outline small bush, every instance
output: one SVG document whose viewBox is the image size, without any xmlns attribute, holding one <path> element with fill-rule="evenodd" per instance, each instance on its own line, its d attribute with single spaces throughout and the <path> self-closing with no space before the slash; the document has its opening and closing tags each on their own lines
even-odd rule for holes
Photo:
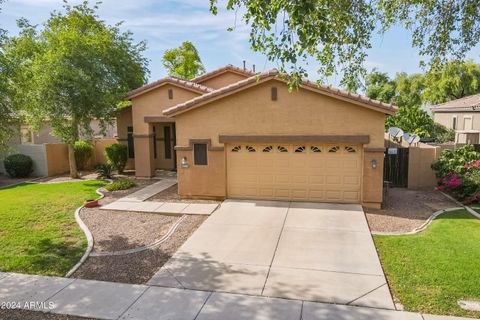
<svg viewBox="0 0 480 320">
<path fill-rule="evenodd" d="M 123 178 L 115 181 L 113 183 L 106 186 L 106 189 L 110 191 L 126 190 L 136 186 L 136 183 L 131 179 L 127 178 Z"/>
<path fill-rule="evenodd" d="M 96 167 L 96 172 L 98 176 L 98 178 L 103 179 L 112 179 L 113 177 L 114 166 L 112 164 L 108 163 L 106 164 L 97 164 Z"/>
<path fill-rule="evenodd" d="M 93 154 L 94 149 L 92 145 L 88 142 L 84 141 L 77 141 L 74 145 L 74 153 L 77 166 L 78 170 L 83 170 L 86 168 L 88 161 L 89 161 Z"/>
<path fill-rule="evenodd" d="M 473 145 L 467 144 L 465 146 L 451 150 L 452 149 L 447 149 L 443 150 L 438 160 L 432 165 L 432 168 L 435 172 L 438 179 L 445 177 L 450 173 L 458 173 L 456 174 L 464 173 L 465 169 L 464 165 L 480 159 L 480 153 L 476 152 Z"/>
<path fill-rule="evenodd" d="M 117 143 L 107 146 L 105 150 L 105 154 L 108 160 L 114 167 L 118 172 L 120 174 L 122 174 L 124 170 L 126 163 L 128 159 L 128 149 L 127 145 Z"/>
<path fill-rule="evenodd" d="M 5 170 L 10 177 L 15 178 L 19 178 L 28 177 L 33 171 L 33 162 L 30 156 L 19 154 L 13 154 L 5 157 L 4 164 Z"/>
</svg>

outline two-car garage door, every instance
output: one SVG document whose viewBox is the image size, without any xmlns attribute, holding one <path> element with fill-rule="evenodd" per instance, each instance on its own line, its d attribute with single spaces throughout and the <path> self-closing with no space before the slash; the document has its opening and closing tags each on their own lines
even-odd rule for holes
<svg viewBox="0 0 480 320">
<path fill-rule="evenodd" d="M 229 198 L 262 199 L 359 203 L 361 198 L 362 156 L 362 145 L 331 144 L 249 144 L 226 144 L 227 164 L 227 192 Z"/>
</svg>

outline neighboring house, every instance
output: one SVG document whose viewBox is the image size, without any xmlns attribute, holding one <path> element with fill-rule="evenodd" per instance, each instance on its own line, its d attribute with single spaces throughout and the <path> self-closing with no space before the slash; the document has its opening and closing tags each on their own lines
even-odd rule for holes
<svg viewBox="0 0 480 320">
<path fill-rule="evenodd" d="M 385 116 L 395 113 L 396 107 L 364 97 L 306 81 L 302 82 L 299 90 L 289 94 L 287 85 L 276 70 L 258 74 L 228 65 L 189 81 L 171 77 L 162 79 L 132 91 L 127 97 L 133 106 L 125 109 L 118 119 L 117 126 L 120 140 L 129 145 L 129 155 L 134 159 L 137 177 L 152 177 L 156 169 L 178 169 L 179 194 L 184 197 L 199 198 L 232 198 L 361 203 L 367 206 L 379 207 L 382 202 Z"/>
<path fill-rule="evenodd" d="M 54 136 L 53 137 L 51 125 L 46 121 L 37 133 L 27 124 L 23 124 L 20 126 L 18 134 L 14 135 L 11 140 L 10 145 L 21 144 L 27 145 L 30 144 L 60 143 L 62 143 L 59 139 Z M 113 138 L 117 136 L 116 124 L 109 125 L 104 135 L 100 133 L 101 129 L 100 124 L 98 120 L 91 120 L 91 127 L 94 133 L 92 137 L 83 136 L 82 139 L 97 138 Z"/>
<path fill-rule="evenodd" d="M 479 138 L 480 132 L 480 94 L 478 94 L 432 106 L 431 109 L 434 121 L 450 129 L 455 130 L 455 142 L 459 143 L 478 144 L 480 140 Z"/>
</svg>

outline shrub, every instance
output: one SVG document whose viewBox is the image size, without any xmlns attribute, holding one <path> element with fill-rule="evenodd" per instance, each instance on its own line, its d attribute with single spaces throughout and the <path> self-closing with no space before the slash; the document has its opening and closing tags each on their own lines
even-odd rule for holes
<svg viewBox="0 0 480 320">
<path fill-rule="evenodd" d="M 451 150 L 452 149 L 447 149 L 443 150 L 438 160 L 432 165 L 432 168 L 435 172 L 438 179 L 442 178 L 447 176 L 451 171 L 455 173 L 460 174 L 465 172 L 465 164 L 470 163 L 479 159 L 480 159 L 480 153 L 476 152 L 473 145 L 468 144 L 463 147 Z"/>
<path fill-rule="evenodd" d="M 108 160 L 114 167 L 118 172 L 120 174 L 122 174 L 126 164 L 128 157 L 127 145 L 117 143 L 107 146 L 105 150 L 105 154 Z"/>
<path fill-rule="evenodd" d="M 17 178 L 28 177 L 33 171 L 33 163 L 32 158 L 28 156 L 23 154 L 13 154 L 5 157 L 4 164 L 5 170 L 9 176 L 13 178 Z"/>
<path fill-rule="evenodd" d="M 107 190 L 112 191 L 124 190 L 129 189 L 136 186 L 136 183 L 131 179 L 127 178 L 123 178 L 115 181 L 111 184 L 107 185 L 106 188 Z"/>
<path fill-rule="evenodd" d="M 77 166 L 78 170 L 84 170 L 90 158 L 92 157 L 94 149 L 92 145 L 88 142 L 84 141 L 77 141 L 74 145 L 74 153 Z"/>
<path fill-rule="evenodd" d="M 98 178 L 105 179 L 112 179 L 113 177 L 114 166 L 112 164 L 108 163 L 106 164 L 97 164 L 96 167 L 96 173 L 98 174 Z"/>
</svg>

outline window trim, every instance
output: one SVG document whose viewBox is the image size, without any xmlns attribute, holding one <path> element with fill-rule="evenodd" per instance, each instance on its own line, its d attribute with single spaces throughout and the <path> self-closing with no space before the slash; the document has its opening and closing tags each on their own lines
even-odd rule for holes
<svg viewBox="0 0 480 320">
<path fill-rule="evenodd" d="M 193 143 L 192 147 L 193 161 L 193 165 L 196 166 L 208 166 L 208 144 L 206 143 Z M 198 158 L 197 160 L 196 154 L 197 150 L 196 151 L 196 146 L 204 146 L 205 154 L 205 163 L 197 163 Z"/>
<path fill-rule="evenodd" d="M 473 115 L 464 115 L 463 118 L 463 129 L 464 131 L 473 130 Z M 469 119 L 470 121 L 470 128 L 468 129 L 465 128 L 465 119 Z"/>
</svg>

